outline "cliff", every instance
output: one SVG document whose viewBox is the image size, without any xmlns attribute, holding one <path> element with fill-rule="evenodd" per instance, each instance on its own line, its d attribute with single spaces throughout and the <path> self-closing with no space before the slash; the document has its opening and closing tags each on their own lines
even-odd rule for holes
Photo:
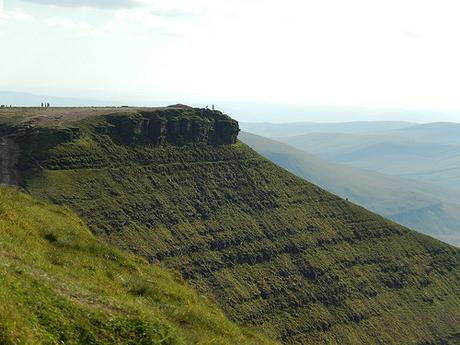
<svg viewBox="0 0 460 345">
<path fill-rule="evenodd" d="M 49 150 L 64 144 L 86 137 L 106 137 L 118 144 L 133 147 L 138 146 L 151 147 L 166 146 L 207 145 L 214 146 L 235 144 L 239 131 L 238 122 L 220 112 L 207 109 L 193 108 L 181 105 L 162 108 L 91 108 L 87 114 L 81 113 L 81 109 L 69 108 L 62 108 L 44 109 L 39 108 L 34 112 L 28 107 L 17 117 L 12 116 L 18 112 L 18 108 L 2 110 L 0 121 L 0 184 L 13 185 L 18 185 L 22 174 L 40 168 L 41 160 L 47 156 Z"/>
<path fill-rule="evenodd" d="M 211 145 L 235 144 L 239 130 L 238 123 L 219 112 L 206 109 L 192 109 L 186 108 L 184 112 L 178 113 L 177 109 L 169 109 L 158 111 L 141 111 L 133 115 L 117 115 L 107 116 L 107 124 L 95 127 L 97 133 L 107 134 L 113 139 L 121 144 L 130 145 L 136 144 L 151 145 L 155 146 L 168 144 L 181 146 L 192 143 L 199 143 Z"/>
</svg>

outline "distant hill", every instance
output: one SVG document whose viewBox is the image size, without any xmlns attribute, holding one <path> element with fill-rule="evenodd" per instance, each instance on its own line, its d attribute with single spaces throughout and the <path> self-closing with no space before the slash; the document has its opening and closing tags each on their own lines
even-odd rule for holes
<svg viewBox="0 0 460 345">
<path fill-rule="evenodd" d="M 437 186 L 418 181 L 378 173 L 331 162 L 319 158 L 306 152 L 280 142 L 248 133 L 242 132 L 239 137 L 244 142 L 259 153 L 282 167 L 332 192 L 404 225 L 453 244 L 460 246 L 460 194 Z"/>
<path fill-rule="evenodd" d="M 418 123 L 425 123 L 437 118 L 454 118 L 459 115 L 459 111 L 430 111 L 403 109 L 373 108 L 346 106 L 331 106 L 292 104 L 278 104 L 270 102 L 221 101 L 217 101 L 213 102 L 228 112 L 237 115 L 239 120 L 243 122 L 251 122 L 254 124 L 260 123 L 264 125 L 268 123 L 274 124 L 291 122 L 300 123 L 310 122 L 329 123 L 341 122 L 349 123 L 358 119 L 365 119 L 369 122 L 399 122 L 403 119 L 411 125 Z M 245 131 L 245 124 L 242 122 L 242 127 Z M 268 136 L 267 132 L 260 135 Z M 403 121 L 402 125 L 406 126 Z"/>
<path fill-rule="evenodd" d="M 146 260 L 120 251 L 96 239 L 77 216 L 67 209 L 40 202 L 22 193 L 0 186 L 0 313 L 0 344 L 211 344 L 272 344 L 268 340 L 230 322 L 215 305 L 195 292 L 180 279 L 179 275 L 158 265 L 149 265 Z"/>
<path fill-rule="evenodd" d="M 196 108 L 171 107 L 159 109 L 131 108 L 112 112 L 108 109 L 54 109 L 51 114 L 43 110 L 30 110 L 27 114 L 3 112 L 1 131 L 4 141 L 2 157 L 8 157 L 8 171 L 17 168 L 21 186 L 36 198 L 67 206 L 79 214 L 94 234 L 104 241 L 143 257 L 155 266 L 164 266 L 179 270 L 186 281 L 221 307 L 227 317 L 239 325 L 250 326 L 286 344 L 458 344 L 460 319 L 460 250 L 427 236 L 408 229 L 328 192 L 286 171 L 261 156 L 237 139 L 238 123 L 220 112 Z M 213 324 L 196 315 L 189 318 L 213 328 Z M 66 248 L 66 242 L 58 235 L 57 242 Z M 185 318 L 184 327 L 191 321 Z"/>
<path fill-rule="evenodd" d="M 248 123 L 242 122 L 241 125 L 242 130 L 266 137 L 283 137 L 300 135 L 308 133 L 318 133 L 322 132 L 331 133 L 353 133 L 380 132 L 394 130 L 412 126 L 414 124 L 409 122 L 387 121 L 363 121 L 361 122 L 325 123 L 304 122 L 292 123 L 280 123 L 276 124 L 272 123 Z"/>
<path fill-rule="evenodd" d="M 324 159 L 335 162 L 392 175 L 411 178 L 430 183 L 436 184 L 448 189 L 460 189 L 460 138 L 460 125 L 452 123 L 439 123 L 414 126 L 397 130 L 374 133 L 312 133 L 296 136 L 277 138 L 277 140 L 314 154 Z"/>
<path fill-rule="evenodd" d="M 432 142 L 444 144 L 449 145 L 460 145 L 460 123 L 444 122 L 438 122 L 436 123 L 431 123 L 420 125 L 412 126 L 405 128 L 399 130 L 398 132 L 401 136 L 422 141 Z"/>
</svg>

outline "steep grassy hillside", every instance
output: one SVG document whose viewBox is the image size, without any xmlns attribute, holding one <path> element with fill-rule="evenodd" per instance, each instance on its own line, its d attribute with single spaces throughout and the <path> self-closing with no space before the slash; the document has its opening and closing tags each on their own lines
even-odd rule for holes
<svg viewBox="0 0 460 345">
<path fill-rule="evenodd" d="M 20 164 L 23 185 L 35 196 L 71 207 L 87 222 L 93 232 L 112 244 L 181 271 L 184 278 L 217 301 L 230 318 L 240 324 L 250 324 L 287 343 L 310 344 L 452 344 L 460 342 L 460 251 L 443 243 L 408 230 L 341 199 L 283 170 L 235 140 L 238 125 L 220 113 L 187 108 L 149 111 L 132 109 L 123 114 L 92 117 L 53 128 L 51 123 L 45 128 L 34 127 L 12 137 L 23 148 Z"/>
<path fill-rule="evenodd" d="M 460 196 L 457 192 L 444 189 L 438 186 L 415 180 L 392 176 L 326 161 L 306 152 L 280 142 L 248 133 L 242 132 L 238 138 L 244 142 L 259 153 L 285 169 L 316 184 L 329 191 L 399 223 L 460 247 Z"/>
<path fill-rule="evenodd" d="M 150 265 L 143 259 L 122 253 L 98 241 L 75 215 L 67 209 L 42 203 L 16 191 L 0 186 L 0 344 L 204 344 L 219 343 L 234 344 L 238 343 L 249 344 L 270 343 L 238 327 L 226 319 L 222 313 L 207 300 L 199 296 L 183 283 L 177 274 L 155 265 Z"/>
</svg>

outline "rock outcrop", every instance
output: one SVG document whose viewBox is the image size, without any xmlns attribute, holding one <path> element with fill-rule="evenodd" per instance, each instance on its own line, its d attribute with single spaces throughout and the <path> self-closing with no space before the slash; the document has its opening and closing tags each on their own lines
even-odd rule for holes
<svg viewBox="0 0 460 345">
<path fill-rule="evenodd" d="M 128 145 L 144 144 L 157 146 L 158 145 L 170 144 L 179 146 L 194 143 L 202 143 L 212 145 L 235 144 L 239 131 L 238 122 L 217 111 L 212 111 L 205 109 L 173 109 L 158 110 L 150 112 L 146 111 L 142 111 L 134 114 L 120 114 L 107 116 L 107 123 L 97 126 L 95 129 L 97 133 L 110 135 L 115 141 Z"/>
<path fill-rule="evenodd" d="M 0 133 L 13 137 L 24 147 L 31 149 L 40 148 L 40 149 L 53 147 L 62 143 L 78 139 L 82 133 L 82 128 L 93 132 L 97 135 L 109 135 L 112 139 L 120 144 L 129 145 L 149 145 L 156 146 L 168 144 L 180 146 L 189 144 L 226 145 L 236 143 L 239 130 L 238 122 L 219 111 L 213 111 L 206 109 L 173 106 L 168 108 L 148 109 L 129 108 L 124 112 L 118 112 L 96 117 L 91 117 L 75 122 L 68 122 L 65 127 L 58 123 L 49 123 L 45 126 L 31 125 L 27 123 L 13 128 L 6 126 L 0 127 Z"/>
<path fill-rule="evenodd" d="M 10 185 L 15 186 L 19 184 L 19 174 L 17 168 L 19 152 L 19 148 L 14 141 L 6 137 L 1 137 L 0 140 L 0 185 Z"/>
<path fill-rule="evenodd" d="M 53 121 L 48 118 L 46 122 L 25 122 L 14 124 L 0 124 L 0 184 L 19 185 L 19 171 L 41 170 L 41 162 L 48 155 L 48 151 L 62 144 L 72 142 L 88 134 L 94 137 L 109 136 L 112 141 L 120 145 L 133 146 L 159 146 L 170 145 L 175 146 L 194 145 L 198 144 L 215 146 L 228 145 L 236 143 L 239 130 L 238 122 L 219 111 L 214 111 L 177 105 L 164 108 L 115 108 L 112 113 L 101 115 L 89 116 L 74 121 L 65 119 L 72 119 L 72 113 L 67 109 Z"/>
</svg>

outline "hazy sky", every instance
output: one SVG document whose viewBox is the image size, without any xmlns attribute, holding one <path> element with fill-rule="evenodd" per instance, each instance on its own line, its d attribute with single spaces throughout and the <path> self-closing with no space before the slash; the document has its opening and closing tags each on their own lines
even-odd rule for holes
<svg viewBox="0 0 460 345">
<path fill-rule="evenodd" d="M 26 0 L 0 0 L 0 89 L 56 95 L 104 99 L 194 101 L 245 101 L 340 106 L 381 107 L 415 109 L 460 109 L 460 2 L 456 0 L 282 0 Z"/>
</svg>

